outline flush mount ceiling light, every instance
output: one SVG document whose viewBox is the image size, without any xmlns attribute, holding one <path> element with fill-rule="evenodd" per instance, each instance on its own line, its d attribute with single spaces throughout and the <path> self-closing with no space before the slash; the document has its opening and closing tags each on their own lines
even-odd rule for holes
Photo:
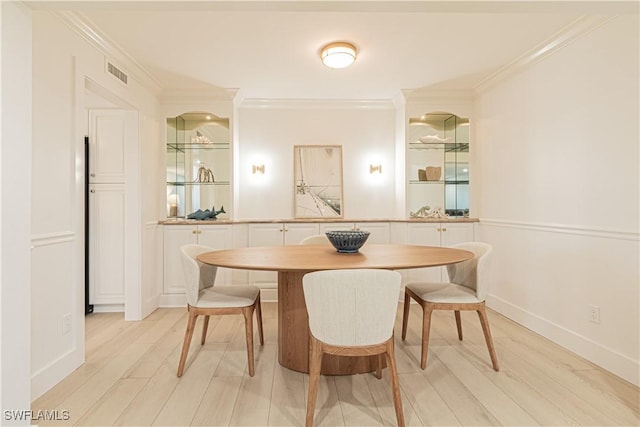
<svg viewBox="0 0 640 427">
<path fill-rule="evenodd" d="M 321 51 L 321 58 L 324 65 L 330 68 L 338 69 L 350 66 L 356 60 L 356 48 L 353 44 L 346 42 L 333 42 L 323 47 Z"/>
</svg>

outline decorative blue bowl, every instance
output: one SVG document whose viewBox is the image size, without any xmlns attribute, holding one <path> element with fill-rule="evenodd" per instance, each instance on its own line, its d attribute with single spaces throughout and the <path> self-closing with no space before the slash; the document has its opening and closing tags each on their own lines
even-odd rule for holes
<svg viewBox="0 0 640 427">
<path fill-rule="evenodd" d="M 370 233 L 369 231 L 352 230 L 340 230 L 336 231 L 330 231 L 326 232 L 326 235 L 333 246 L 336 248 L 339 253 L 357 253 L 369 237 Z"/>
</svg>

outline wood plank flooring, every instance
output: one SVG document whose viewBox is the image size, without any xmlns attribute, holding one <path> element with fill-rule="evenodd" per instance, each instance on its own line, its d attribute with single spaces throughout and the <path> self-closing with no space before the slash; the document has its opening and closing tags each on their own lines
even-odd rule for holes
<svg viewBox="0 0 640 427">
<path fill-rule="evenodd" d="M 308 376 L 282 367 L 277 363 L 277 307 L 275 303 L 263 303 L 265 345 L 260 347 L 256 336 L 256 376 L 248 377 L 242 315 L 211 317 L 206 345 L 201 346 L 198 339 L 193 339 L 184 377 L 175 377 L 187 319 L 186 309 L 160 309 L 141 322 L 125 322 L 121 313 L 93 314 L 86 318 L 86 363 L 32 404 L 33 411 L 69 410 L 71 418 L 67 421 L 42 421 L 40 425 L 117 426 L 299 426 L 304 424 Z M 493 372 L 477 316 L 469 312 L 462 312 L 464 341 L 458 341 L 453 314 L 449 312 L 434 312 L 427 367 L 423 372 L 419 367 L 421 312 L 415 304 L 411 311 L 406 343 L 396 338 L 396 354 L 406 422 L 407 426 L 548 426 L 639 426 L 640 393 L 638 388 L 494 312 L 488 313 L 501 371 Z M 384 371 L 382 381 L 369 374 L 321 378 L 315 417 L 317 426 L 363 426 L 396 425 L 388 375 Z M 400 332 L 402 307 L 400 303 L 396 325 L 397 338 Z M 200 319 L 194 337 L 199 337 Z"/>
</svg>

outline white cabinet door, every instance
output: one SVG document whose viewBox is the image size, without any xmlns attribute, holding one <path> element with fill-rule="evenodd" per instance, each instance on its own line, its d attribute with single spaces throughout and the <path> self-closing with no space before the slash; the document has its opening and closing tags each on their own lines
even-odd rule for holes
<svg viewBox="0 0 640 427">
<path fill-rule="evenodd" d="M 208 246 L 215 250 L 229 249 L 232 248 L 232 229 L 231 225 L 199 225 L 197 234 L 198 238 L 198 243 L 204 245 Z M 227 285 L 231 284 L 231 269 L 218 267 L 215 284 Z"/>
<path fill-rule="evenodd" d="M 303 239 L 310 236 L 319 234 L 319 225 L 312 223 L 289 223 L 284 225 L 284 245 L 296 245 L 300 243 Z"/>
<path fill-rule="evenodd" d="M 124 254 L 124 198 L 125 194 L 123 184 L 94 184 L 90 186 L 89 199 L 89 208 L 91 213 L 89 221 L 89 270 L 90 284 L 89 295 L 91 304 L 124 304 L 125 259 Z"/>
<path fill-rule="evenodd" d="M 319 233 L 319 228 L 318 224 L 310 223 L 267 223 L 263 224 L 249 224 L 248 237 L 248 241 L 249 247 L 264 246 L 270 246 L 293 245 L 298 244 L 304 238 Z M 263 289 L 277 289 L 277 272 L 269 271 L 249 271 L 249 282 Z"/>
<path fill-rule="evenodd" d="M 360 230 L 369 231 L 370 235 L 365 244 L 371 243 L 372 244 L 388 244 L 390 241 L 390 228 L 388 222 L 366 222 L 362 223 L 358 223 L 354 224 L 354 229 Z"/>
<path fill-rule="evenodd" d="M 198 243 L 197 234 L 197 227 L 192 225 L 173 225 L 163 227 L 163 263 L 164 267 L 163 278 L 163 294 L 184 294 L 185 290 L 185 281 L 180 252 L 180 247 L 186 244 L 194 244 Z"/>
<path fill-rule="evenodd" d="M 89 180 L 93 183 L 125 183 L 125 150 L 127 138 L 131 139 L 130 130 L 130 125 L 127 121 L 126 113 L 116 110 L 90 110 L 89 115 L 90 125 L 89 148 Z"/>
<path fill-rule="evenodd" d="M 441 231 L 441 246 L 446 247 L 459 243 L 474 241 L 474 223 L 462 223 L 458 224 L 454 223 L 440 223 Z"/>
<path fill-rule="evenodd" d="M 249 224 L 249 230 L 248 241 L 249 247 L 268 246 L 279 246 L 283 244 L 284 225 L 280 223 L 269 223 L 259 224 Z M 267 271 L 256 271 L 253 270 L 249 272 L 249 281 L 250 283 L 263 289 L 277 289 L 277 272 Z"/>
<path fill-rule="evenodd" d="M 440 246 L 440 223 L 412 223 L 408 225 L 407 240 L 407 244 L 414 245 Z M 408 282 L 420 281 L 435 282 L 440 282 L 442 277 L 440 267 L 413 269 L 406 270 Z"/>
<path fill-rule="evenodd" d="M 353 223 L 348 223 L 344 222 L 346 223 L 320 223 L 319 228 L 320 234 L 324 234 L 328 231 L 351 230 L 355 227 Z"/>
<path fill-rule="evenodd" d="M 250 247 L 282 245 L 283 241 L 284 226 L 280 223 L 258 223 L 254 224 L 249 224 L 248 246 Z"/>
</svg>

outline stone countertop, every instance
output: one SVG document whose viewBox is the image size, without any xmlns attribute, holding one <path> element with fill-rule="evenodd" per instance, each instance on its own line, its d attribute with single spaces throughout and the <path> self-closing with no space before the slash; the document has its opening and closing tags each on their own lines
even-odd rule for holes
<svg viewBox="0 0 640 427">
<path fill-rule="evenodd" d="M 300 218 L 292 219 L 249 219 L 235 220 L 227 219 L 205 220 L 196 220 L 180 218 L 171 218 L 163 220 L 159 220 L 157 224 L 166 225 L 212 225 L 216 224 L 221 225 L 225 225 L 251 223 L 350 223 L 383 222 L 431 223 L 468 223 L 479 222 L 479 218 L 461 217 L 446 217 L 444 218 L 387 218 L 365 219 L 343 219 L 345 218 L 329 219 Z"/>
</svg>

